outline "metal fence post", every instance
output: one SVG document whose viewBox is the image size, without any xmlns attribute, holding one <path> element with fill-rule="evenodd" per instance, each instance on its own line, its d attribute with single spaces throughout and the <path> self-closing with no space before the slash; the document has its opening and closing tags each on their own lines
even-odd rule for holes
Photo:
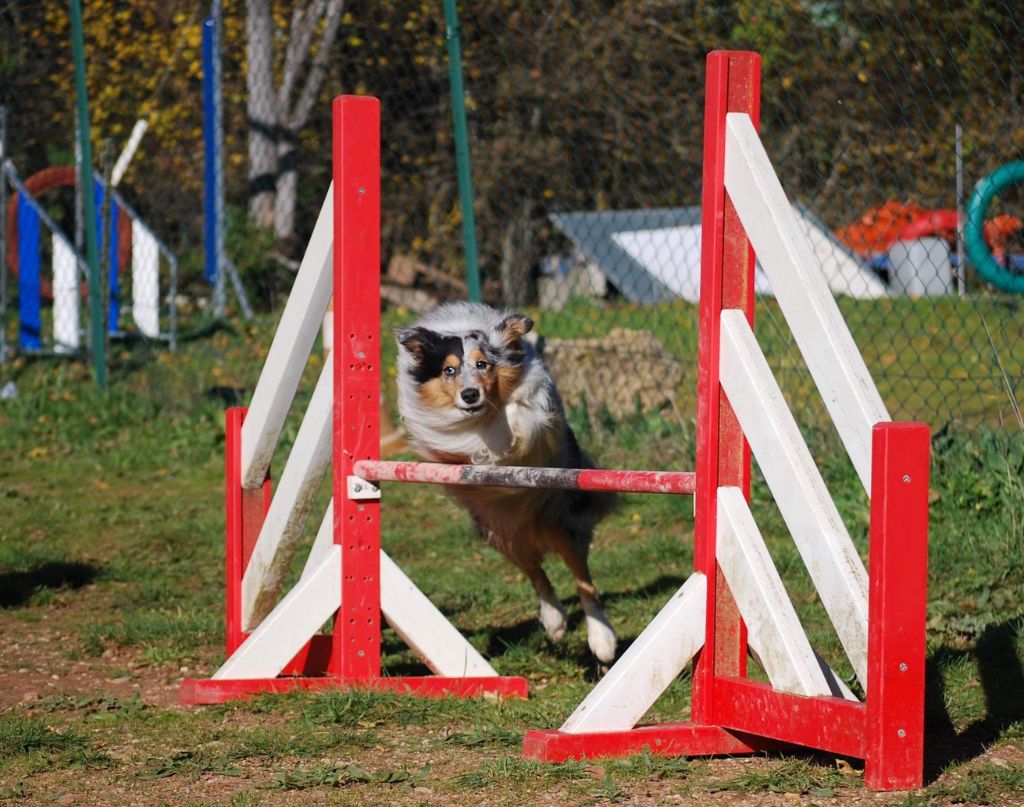
<svg viewBox="0 0 1024 807">
<path fill-rule="evenodd" d="M 7 186 L 6 179 L 0 174 L 0 364 L 6 363 L 8 350 L 7 342 L 8 271 L 7 242 Z M 6 106 L 0 106 L 0 165 L 6 158 L 7 110 Z"/>
<path fill-rule="evenodd" d="M 446 36 L 449 64 L 450 86 L 458 181 L 466 270 L 466 278 L 469 300 L 480 301 L 480 283 L 470 162 L 458 21 L 455 0 L 443 0 L 446 23 Z"/>
<path fill-rule="evenodd" d="M 105 332 L 97 238 L 94 189 L 92 180 L 93 170 L 88 103 L 86 84 L 81 0 L 70 0 L 71 29 L 77 103 L 77 111 L 82 159 L 82 187 L 84 204 L 87 256 L 89 272 L 90 333 L 96 383 L 101 388 L 106 388 Z"/>
</svg>

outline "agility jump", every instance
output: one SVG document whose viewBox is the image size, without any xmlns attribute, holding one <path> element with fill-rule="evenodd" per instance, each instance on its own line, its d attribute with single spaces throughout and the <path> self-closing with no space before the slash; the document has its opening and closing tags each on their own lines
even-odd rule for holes
<svg viewBox="0 0 1024 807">
<path fill-rule="evenodd" d="M 758 136 L 761 57 L 749 52 L 710 53 L 706 88 L 696 472 L 547 470 L 384 462 L 379 459 L 380 346 L 379 247 L 379 108 L 376 99 L 345 97 L 334 100 L 334 184 L 329 191 L 248 410 L 229 410 L 227 422 L 227 660 L 211 679 L 183 682 L 184 703 L 214 703 L 259 692 L 338 686 L 380 688 L 422 693 L 526 695 L 526 680 L 499 676 L 387 556 L 379 544 L 380 480 L 634 491 L 695 496 L 695 572 L 558 730 L 529 731 L 523 743 L 526 757 L 549 761 L 650 752 L 671 755 L 726 755 L 796 745 L 864 759 L 866 786 L 886 790 L 918 787 L 922 784 L 929 431 L 922 423 L 892 423 L 809 248 Z M 755 251 L 871 503 L 869 578 L 751 330 Z M 866 697 L 858 700 L 811 648 L 748 507 L 751 451 L 761 468 Z M 270 492 L 269 462 L 332 291 L 336 299 L 333 345 L 273 497 Z M 320 480 L 333 461 L 333 496 L 298 584 L 281 599 L 282 583 Z M 380 676 L 380 613 L 437 675 L 393 678 Z M 689 662 L 694 661 L 691 721 L 638 726 L 644 714 Z M 755 652 L 771 684 L 747 678 L 747 652 Z M 333 615 L 334 634 L 317 633 Z"/>
</svg>

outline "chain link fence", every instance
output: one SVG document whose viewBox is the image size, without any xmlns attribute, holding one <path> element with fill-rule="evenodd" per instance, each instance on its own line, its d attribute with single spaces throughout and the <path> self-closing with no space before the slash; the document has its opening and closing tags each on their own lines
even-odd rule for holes
<svg viewBox="0 0 1024 807">
<path fill-rule="evenodd" d="M 1024 248 L 1022 190 L 1013 168 L 1024 151 L 1024 68 L 1019 50 L 1024 16 L 1016 3 L 790 0 L 775 3 L 561 0 L 517 2 L 462 4 L 458 17 L 483 299 L 531 311 L 578 422 L 597 430 L 670 418 L 688 428 L 694 405 L 705 55 L 710 48 L 753 49 L 763 56 L 761 135 L 893 418 L 1023 427 L 1017 405 L 1024 369 L 1020 289 Z M 397 317 L 467 293 L 443 7 L 437 2 L 153 2 L 89 3 L 84 12 L 95 139 L 121 142 L 141 116 L 150 126 L 120 189 L 184 262 L 174 310 L 185 314 L 210 306 L 211 288 L 202 277 L 202 25 L 215 6 L 220 6 L 224 184 L 227 203 L 225 251 L 256 306 L 268 311 L 283 300 L 330 181 L 330 98 L 341 93 L 374 94 L 383 101 L 383 291 Z M 10 156 L 25 174 L 68 156 L 74 128 L 64 89 L 69 83 L 66 11 L 60 2 L 0 2 L 5 47 L 15 58 L 0 80 L 0 93 L 11 108 Z M 767 284 L 760 284 L 756 317 L 759 337 L 781 384 L 796 405 L 813 399 L 812 386 Z M 978 210 L 974 188 L 988 176 L 990 192 Z"/>
</svg>

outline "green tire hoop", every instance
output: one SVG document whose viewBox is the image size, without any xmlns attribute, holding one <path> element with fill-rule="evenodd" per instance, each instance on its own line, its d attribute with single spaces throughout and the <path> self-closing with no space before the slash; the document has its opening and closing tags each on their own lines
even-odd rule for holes
<svg viewBox="0 0 1024 807">
<path fill-rule="evenodd" d="M 1017 293 L 1024 293 L 1024 274 L 1015 273 L 1000 265 L 991 254 L 984 240 L 983 227 L 986 214 L 994 197 L 1006 186 L 1024 181 L 1024 161 L 1015 161 L 1001 167 L 978 182 L 968 204 L 966 215 L 966 225 L 965 242 L 967 252 L 975 267 L 985 280 L 1003 291 Z"/>
</svg>

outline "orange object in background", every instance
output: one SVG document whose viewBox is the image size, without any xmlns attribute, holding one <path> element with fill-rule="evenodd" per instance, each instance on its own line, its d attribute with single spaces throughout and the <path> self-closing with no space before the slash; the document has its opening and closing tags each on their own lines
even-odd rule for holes
<svg viewBox="0 0 1024 807">
<path fill-rule="evenodd" d="M 901 232 L 917 218 L 927 211 L 914 203 L 904 203 L 891 200 L 878 207 L 868 210 L 856 222 L 835 231 L 837 238 L 856 252 L 863 255 L 870 255 L 886 252 L 891 244 L 897 240 Z"/>
<path fill-rule="evenodd" d="M 1005 214 L 995 217 L 985 222 L 983 228 L 983 236 L 993 255 L 1002 256 L 1008 251 L 1009 243 L 1014 234 L 1024 226 L 1021 220 L 1013 216 Z"/>
<path fill-rule="evenodd" d="M 886 253 L 896 240 L 910 240 L 930 236 L 940 237 L 951 243 L 955 243 L 957 228 L 957 215 L 954 209 L 927 209 L 913 203 L 905 203 L 891 200 L 878 207 L 870 209 L 855 222 L 834 232 L 837 238 L 855 252 L 864 256 Z M 984 226 L 984 239 L 995 256 L 1005 254 L 1012 236 L 1024 226 L 1020 219 L 1007 215 L 1000 215 L 986 222 Z"/>
</svg>

